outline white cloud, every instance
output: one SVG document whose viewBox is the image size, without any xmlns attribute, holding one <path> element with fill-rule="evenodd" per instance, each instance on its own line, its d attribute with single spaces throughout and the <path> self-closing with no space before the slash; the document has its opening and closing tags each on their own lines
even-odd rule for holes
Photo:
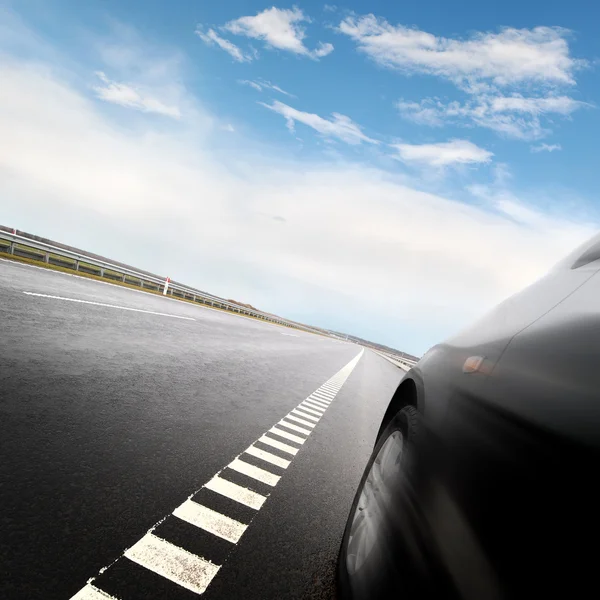
<svg viewBox="0 0 600 600">
<path fill-rule="evenodd" d="M 533 140 L 544 136 L 551 132 L 542 122 L 542 118 L 554 114 L 566 117 L 579 109 L 590 105 L 565 96 L 527 97 L 517 94 L 507 96 L 497 95 L 483 95 L 464 103 L 456 101 L 445 103 L 436 98 L 427 98 L 418 102 L 410 102 L 402 99 L 395 104 L 402 117 L 417 123 L 432 126 L 441 126 L 447 123 L 469 126 L 475 125 L 493 130 L 510 138 L 526 140 Z"/>
<path fill-rule="evenodd" d="M 199 25 L 195 31 L 195 32 L 207 45 L 216 45 L 229 54 L 236 62 L 249 62 L 253 60 L 254 56 L 244 52 L 237 46 L 224 38 L 211 28 L 206 33 Z"/>
<path fill-rule="evenodd" d="M 92 87 L 98 97 L 105 101 L 144 112 L 160 114 L 166 116 L 177 119 L 181 118 L 181 112 L 178 106 L 168 105 L 138 87 L 127 84 L 111 81 L 103 72 L 99 71 L 95 73 L 105 85 Z"/>
<path fill-rule="evenodd" d="M 282 115 L 286 120 L 286 124 L 291 133 L 295 133 L 295 123 L 300 122 L 312 128 L 324 136 L 336 138 L 351 145 L 355 145 L 365 142 L 377 144 L 376 140 L 370 138 L 363 133 L 359 125 L 353 122 L 349 117 L 333 112 L 331 121 L 316 114 L 300 111 L 296 109 L 278 101 L 274 101 L 272 104 L 260 103 L 267 108 Z"/>
<path fill-rule="evenodd" d="M 256 80 L 239 80 L 238 83 L 249 86 L 256 90 L 261 92 L 266 89 L 269 89 L 280 93 L 289 97 L 295 98 L 296 96 L 293 95 L 274 84 L 269 81 L 262 79 Z"/>
<path fill-rule="evenodd" d="M 310 22 L 309 18 L 305 16 L 302 10 L 296 7 L 289 9 L 280 9 L 273 7 L 261 12 L 254 16 L 245 16 L 228 22 L 223 29 L 236 35 L 242 35 L 250 38 L 262 40 L 266 43 L 268 48 L 275 48 L 314 58 L 321 58 L 332 52 L 334 48 L 332 44 L 319 42 L 315 50 L 308 50 L 303 41 L 306 35 L 301 23 Z"/>
<path fill-rule="evenodd" d="M 562 146 L 559 144 L 549 144 L 543 143 L 538 145 L 529 147 L 532 153 L 537 153 L 545 151 L 550 152 L 558 151 L 562 150 Z"/>
<path fill-rule="evenodd" d="M 456 139 L 443 143 L 421 144 L 394 144 L 391 146 L 397 150 L 399 159 L 408 163 L 414 163 L 434 167 L 443 167 L 464 164 L 474 164 L 489 163 L 494 154 L 478 146 L 467 140 L 462 140 Z"/>
<path fill-rule="evenodd" d="M 391 25 L 385 19 L 368 15 L 360 17 L 348 17 L 339 24 L 339 31 L 351 37 L 357 44 L 359 49 L 381 65 L 409 73 L 425 73 L 446 78 L 462 86 L 476 86 L 469 89 L 480 93 L 485 90 L 487 85 L 500 86 L 523 84 L 570 85 L 575 83 L 574 72 L 585 63 L 571 57 L 567 41 L 568 31 L 558 27 L 538 27 L 531 29 L 506 28 L 497 33 L 474 33 L 468 40 L 439 37 L 419 29 Z"/>
<path fill-rule="evenodd" d="M 270 156 L 239 135 L 222 154 L 214 152 L 214 140 L 225 137 L 214 116 L 204 113 L 188 127 L 161 129 L 153 119 L 132 130 L 113 120 L 72 83 L 77 77 L 59 78 L 51 67 L 4 56 L 0 66 L 0 198 L 11 198 L 2 205 L 3 218 L 21 228 L 128 262 L 212 292 L 245 301 L 271 312 L 372 338 L 416 354 L 463 326 L 477 314 L 531 281 L 594 231 L 598 224 L 575 220 L 571 211 L 553 216 L 542 215 L 512 198 L 489 197 L 492 211 L 418 190 L 380 171 L 338 161 L 313 163 L 286 159 L 276 147 Z M 327 129 L 314 114 L 312 127 Z M 156 242 L 166 236 L 171 240 L 156 250 Z M 289 118 L 293 121 L 308 113 L 292 113 Z M 279 216 L 284 222 L 263 215 Z"/>
<path fill-rule="evenodd" d="M 323 9 L 324 12 L 336 12 L 338 7 L 337 6 L 337 5 L 328 4 L 324 4 Z"/>
</svg>

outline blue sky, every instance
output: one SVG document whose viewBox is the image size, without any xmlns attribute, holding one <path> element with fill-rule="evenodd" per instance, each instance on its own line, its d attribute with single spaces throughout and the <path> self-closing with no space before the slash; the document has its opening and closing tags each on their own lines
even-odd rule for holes
<svg viewBox="0 0 600 600">
<path fill-rule="evenodd" d="M 594 27 L 600 14 L 589 2 L 506 2 L 492 8 L 489 4 L 350 2 L 344 4 L 232 2 L 223 3 L 136 1 L 68 2 L 27 0 L 0 4 L 0 131 L 0 211 L 2 223 L 73 243 L 291 318 L 352 333 L 418 354 L 536 277 L 598 228 L 596 133 L 599 129 L 597 66 L 600 46 Z"/>
</svg>

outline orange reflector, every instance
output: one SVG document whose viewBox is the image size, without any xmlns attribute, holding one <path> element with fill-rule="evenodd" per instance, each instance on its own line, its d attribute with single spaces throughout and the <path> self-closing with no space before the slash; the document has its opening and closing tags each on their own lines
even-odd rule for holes
<svg viewBox="0 0 600 600">
<path fill-rule="evenodd" d="M 473 373 L 479 371 L 483 362 L 485 357 L 477 356 L 468 357 L 463 366 L 463 373 Z"/>
</svg>

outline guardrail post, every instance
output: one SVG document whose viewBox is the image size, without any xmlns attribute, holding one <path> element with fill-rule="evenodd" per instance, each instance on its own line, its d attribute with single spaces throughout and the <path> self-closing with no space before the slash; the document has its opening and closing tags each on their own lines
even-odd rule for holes
<svg viewBox="0 0 600 600">
<path fill-rule="evenodd" d="M 46 252 L 44 256 L 44 261 L 45 263 L 49 263 L 49 252 Z"/>
<path fill-rule="evenodd" d="M 14 241 L 11 241 L 9 247 L 9 254 L 14 254 Z"/>
<path fill-rule="evenodd" d="M 78 271 L 79 269 L 79 260 L 77 259 L 75 259 L 75 271 Z"/>
</svg>

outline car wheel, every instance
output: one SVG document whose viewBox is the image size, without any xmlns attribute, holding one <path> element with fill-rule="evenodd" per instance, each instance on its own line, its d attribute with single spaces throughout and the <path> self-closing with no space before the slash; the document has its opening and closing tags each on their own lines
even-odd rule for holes
<svg viewBox="0 0 600 600">
<path fill-rule="evenodd" d="M 358 600 L 365 598 L 384 598 L 398 594 L 388 568 L 391 558 L 396 559 L 398 554 L 389 546 L 394 544 L 390 523 L 398 506 L 398 489 L 407 483 L 414 456 L 414 447 L 419 435 L 420 425 L 419 413 L 414 407 L 408 406 L 399 411 L 392 419 L 378 439 L 361 480 L 352 505 L 342 540 L 338 562 L 338 591 L 342 597 Z"/>
</svg>

